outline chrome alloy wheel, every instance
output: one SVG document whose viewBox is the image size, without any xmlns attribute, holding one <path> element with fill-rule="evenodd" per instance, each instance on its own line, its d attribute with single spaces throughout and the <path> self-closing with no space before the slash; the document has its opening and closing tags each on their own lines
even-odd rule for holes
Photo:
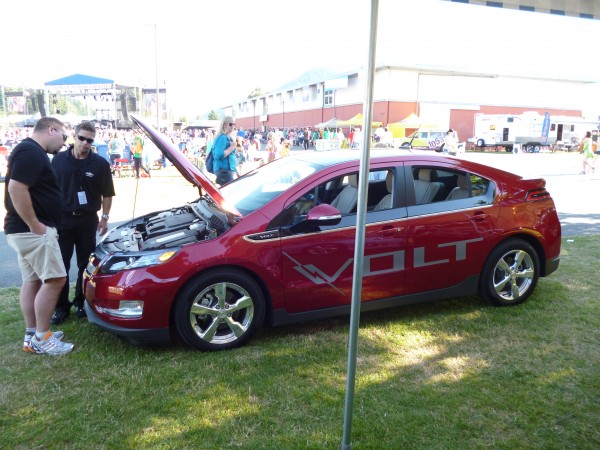
<svg viewBox="0 0 600 450">
<path fill-rule="evenodd" d="M 515 302 L 519 301 L 521 297 L 527 293 L 532 285 L 535 275 L 535 265 L 533 260 L 529 253 L 520 249 L 514 249 L 504 254 L 496 263 L 493 273 L 493 285 L 496 293 L 504 300 L 508 302 Z"/>
<path fill-rule="evenodd" d="M 208 286 L 195 297 L 190 308 L 189 318 L 192 329 L 199 338 L 205 342 L 217 345 L 227 344 L 235 341 L 247 332 L 252 323 L 254 315 L 254 303 L 250 295 L 244 288 L 237 284 L 223 281 Z"/>
</svg>

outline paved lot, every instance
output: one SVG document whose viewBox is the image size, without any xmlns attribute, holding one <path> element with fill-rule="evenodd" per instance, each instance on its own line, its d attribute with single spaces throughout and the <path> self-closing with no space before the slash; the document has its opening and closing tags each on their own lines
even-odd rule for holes
<svg viewBox="0 0 600 450">
<path fill-rule="evenodd" d="M 513 172 L 526 177 L 544 177 L 547 181 L 547 187 L 555 201 L 563 229 L 563 236 L 572 237 L 587 235 L 600 235 L 600 202 L 597 197 L 600 192 L 600 162 L 598 166 L 598 175 L 577 175 L 581 170 L 581 156 L 577 154 L 558 153 L 554 154 L 512 154 L 500 153 L 466 153 L 462 158 L 479 162 Z M 181 205 L 198 197 L 198 191 L 182 178 L 174 168 L 152 171 L 152 178 L 143 178 L 139 180 L 132 178 L 115 178 L 116 195 L 111 213 L 111 225 L 148 213 Z M 14 252 L 8 246 L 2 229 L 5 209 L 2 205 L 0 212 L 0 287 L 19 286 L 21 282 Z M 3 184 L 0 194 L 3 206 L 4 194 Z"/>
</svg>

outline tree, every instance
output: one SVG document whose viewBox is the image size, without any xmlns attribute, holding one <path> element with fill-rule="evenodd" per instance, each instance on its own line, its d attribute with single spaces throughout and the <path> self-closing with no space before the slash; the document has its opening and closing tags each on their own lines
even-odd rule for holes
<svg viewBox="0 0 600 450">
<path fill-rule="evenodd" d="M 262 90 L 263 89 L 256 87 L 258 88 L 254 88 L 250 93 L 247 98 L 251 98 L 258 97 L 263 95 Z"/>
<path fill-rule="evenodd" d="M 217 113 L 213 110 L 209 113 L 208 118 L 210 120 L 220 120 L 220 118 Z"/>
</svg>

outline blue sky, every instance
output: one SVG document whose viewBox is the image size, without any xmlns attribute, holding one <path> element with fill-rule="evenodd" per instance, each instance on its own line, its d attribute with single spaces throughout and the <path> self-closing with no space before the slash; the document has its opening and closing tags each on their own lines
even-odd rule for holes
<svg viewBox="0 0 600 450">
<path fill-rule="evenodd" d="M 88 3 L 72 0 L 47 1 L 31 0 L 27 2 L 11 2 L 8 11 L 12 20 L 3 21 L 4 38 L 0 44 L 0 84 L 38 87 L 47 81 L 78 73 L 113 79 L 122 84 L 139 84 L 154 88 L 157 79 L 168 87 L 171 109 L 177 114 L 196 115 L 246 97 L 254 88 L 273 89 L 315 67 L 327 67 L 343 72 L 365 66 L 367 61 L 370 1 L 324 0 L 283 1 L 277 0 L 230 0 L 226 2 L 207 1 L 105 0 L 100 3 Z M 424 65 L 462 69 L 586 79 L 600 81 L 593 57 L 600 33 L 600 21 L 555 16 L 433 0 L 406 1 L 380 0 L 377 61 L 389 64 Z"/>
</svg>

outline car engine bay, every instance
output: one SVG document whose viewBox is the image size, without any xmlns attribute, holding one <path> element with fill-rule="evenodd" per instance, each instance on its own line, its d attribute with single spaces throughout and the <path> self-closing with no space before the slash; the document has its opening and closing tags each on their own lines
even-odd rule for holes
<svg viewBox="0 0 600 450">
<path fill-rule="evenodd" d="M 110 253 L 164 249 L 216 238 L 230 227 L 227 215 L 215 207 L 205 198 L 201 198 L 197 202 L 188 204 L 184 206 L 160 212 L 152 213 L 135 219 L 111 230 L 102 242 L 103 251 Z"/>
</svg>

